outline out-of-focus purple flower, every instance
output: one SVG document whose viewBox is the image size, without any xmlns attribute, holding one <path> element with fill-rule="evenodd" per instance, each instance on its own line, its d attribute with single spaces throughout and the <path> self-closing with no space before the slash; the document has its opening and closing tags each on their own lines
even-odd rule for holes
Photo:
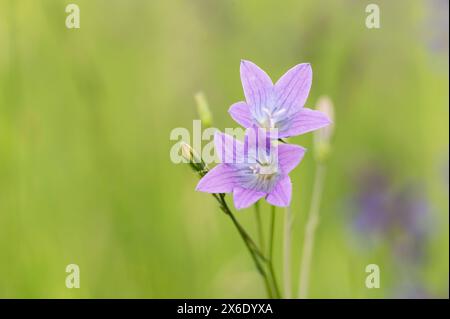
<svg viewBox="0 0 450 319">
<path fill-rule="evenodd" d="M 249 61 L 242 60 L 240 68 L 241 79 L 244 91 L 246 102 L 237 102 L 230 107 L 229 112 L 233 119 L 244 127 L 248 128 L 254 126 L 267 129 L 277 128 L 279 138 L 298 135 L 319 129 L 330 124 L 329 118 L 323 113 L 319 111 L 308 109 L 303 107 L 308 96 L 310 90 L 312 79 L 312 72 L 310 64 L 306 63 L 297 65 L 289 70 L 274 84 L 268 75 L 256 65 Z"/>
<path fill-rule="evenodd" d="M 419 283 L 414 283 L 408 282 L 398 286 L 394 291 L 394 298 L 409 299 L 432 299 L 437 297 L 433 296 L 428 290 L 425 286 Z"/>
<path fill-rule="evenodd" d="M 417 185 L 409 185 L 394 195 L 392 206 L 392 218 L 393 230 L 396 235 L 394 243 L 394 247 L 395 255 L 408 260 L 415 261 L 423 260 L 424 255 L 428 226 L 427 221 L 429 207 L 423 189 Z"/>
<path fill-rule="evenodd" d="M 431 0 L 426 2 L 425 1 L 428 14 L 426 20 L 425 29 L 424 33 L 426 37 L 425 39 L 427 44 L 429 48 L 432 53 L 444 53 L 448 55 L 449 47 L 449 0 Z"/>
<path fill-rule="evenodd" d="M 390 203 L 389 183 L 386 176 L 377 171 L 369 171 L 367 172 L 363 172 L 357 186 L 358 188 L 358 192 L 355 197 L 355 203 L 357 214 L 354 223 L 357 230 L 363 233 L 382 233 L 387 229 L 389 222 L 389 201 Z"/>
<path fill-rule="evenodd" d="M 400 260 L 407 261 L 420 261 L 423 257 L 427 234 L 428 226 L 428 204 L 423 189 L 416 185 L 409 185 L 398 190 L 393 188 L 392 184 L 387 175 L 380 171 L 372 170 L 371 171 L 361 174 L 362 178 L 358 186 L 358 191 L 355 201 L 357 214 L 355 218 L 355 225 L 357 230 L 366 235 L 374 235 L 385 239 L 389 241 L 393 250 L 394 255 Z"/>
<path fill-rule="evenodd" d="M 284 207 L 289 205 L 291 200 L 292 184 L 288 174 L 301 162 L 306 149 L 296 145 L 283 144 L 275 145 L 266 131 L 256 128 L 251 128 L 246 131 L 244 142 L 241 142 L 226 134 L 216 133 L 214 141 L 216 152 L 221 162 L 201 179 L 195 190 L 210 193 L 233 193 L 234 202 L 237 209 L 247 208 L 263 197 L 272 205 Z"/>
</svg>

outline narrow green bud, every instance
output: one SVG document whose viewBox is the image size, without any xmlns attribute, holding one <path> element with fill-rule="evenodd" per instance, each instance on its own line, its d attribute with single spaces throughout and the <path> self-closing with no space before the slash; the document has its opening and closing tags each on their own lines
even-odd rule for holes
<svg viewBox="0 0 450 319">
<path fill-rule="evenodd" d="M 194 97 L 195 97 L 197 108 L 197 112 L 201 121 L 202 121 L 202 125 L 205 127 L 212 127 L 213 121 L 211 112 L 207 101 L 205 96 L 203 92 L 200 92 L 196 93 Z"/>
<path fill-rule="evenodd" d="M 187 160 L 185 161 L 191 162 L 193 159 L 194 150 L 193 149 L 189 144 L 182 142 L 181 145 L 181 150 L 183 158 Z"/>
<path fill-rule="evenodd" d="M 202 177 L 207 173 L 209 169 L 208 168 L 206 164 L 202 159 L 200 155 L 188 144 L 183 142 L 181 145 L 181 152 L 183 157 L 190 165 L 192 169 Z"/>
<path fill-rule="evenodd" d="M 334 132 L 334 107 L 332 102 L 330 98 L 326 96 L 319 97 L 317 104 L 317 109 L 327 115 L 332 122 L 331 124 L 327 126 L 316 131 L 314 135 L 315 157 L 318 162 L 325 162 L 328 158 L 331 152 L 331 139 Z"/>
</svg>

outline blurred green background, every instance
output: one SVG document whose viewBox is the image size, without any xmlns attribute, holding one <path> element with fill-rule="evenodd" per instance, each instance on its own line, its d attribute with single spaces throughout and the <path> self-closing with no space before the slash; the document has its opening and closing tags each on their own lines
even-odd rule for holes
<svg viewBox="0 0 450 319">
<path fill-rule="evenodd" d="M 332 156 L 329 161 L 312 266 L 309 295 L 314 298 L 448 297 L 449 278 L 448 115 L 448 1 L 375 1 L 381 9 L 381 29 L 367 29 L 365 6 L 374 1 L 349 1 L 175 0 L 164 1 L 76 0 L 0 0 L 0 297 L 7 298 L 166 298 L 265 297 L 263 286 L 235 229 L 211 196 L 193 191 L 198 180 L 187 165 L 171 163 L 168 153 L 175 142 L 168 139 L 174 127 L 192 128 L 192 120 L 197 117 L 193 95 L 200 90 L 207 94 L 216 128 L 237 127 L 227 113 L 229 105 L 244 98 L 239 77 L 239 59 L 250 59 L 266 70 L 274 81 L 296 63 L 311 62 L 314 75 L 313 86 L 306 106 L 313 108 L 319 96 L 327 95 L 334 101 L 336 117 Z M 412 184 L 418 187 L 422 205 L 415 203 L 417 195 L 410 194 L 402 212 L 408 216 L 418 209 L 423 218 L 416 222 L 421 231 L 418 237 L 399 221 L 399 229 L 383 228 L 358 230 L 354 221 L 368 213 L 357 198 L 382 194 L 393 199 L 374 206 L 376 213 Z M 300 253 L 316 164 L 311 150 L 293 174 L 293 214 L 292 285 L 296 293 Z M 275 252 L 277 273 L 282 283 L 282 229 L 284 210 L 278 209 Z M 65 5 L 76 2 L 81 9 L 81 29 L 66 29 Z M 381 289 L 365 288 L 366 264 L 377 263 L 381 270 Z M 65 267 L 72 262 L 80 266 L 81 289 L 65 288 Z M 421 255 L 406 259 L 394 249 L 399 238 L 406 238 Z M 236 214 L 239 220 L 255 235 L 254 212 L 250 208 Z M 291 140 L 313 150 L 312 133 Z M 387 181 L 371 186 L 370 173 Z M 267 228 L 269 208 L 263 204 L 265 224 Z"/>
</svg>

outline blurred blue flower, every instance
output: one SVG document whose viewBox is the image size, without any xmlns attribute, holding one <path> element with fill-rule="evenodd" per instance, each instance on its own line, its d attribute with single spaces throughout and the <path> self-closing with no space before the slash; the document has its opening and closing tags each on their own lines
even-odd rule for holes
<svg viewBox="0 0 450 319">
<path fill-rule="evenodd" d="M 432 53 L 444 53 L 448 55 L 449 49 L 449 0 L 432 0 L 425 2 L 428 6 L 428 16 L 426 20 L 425 33 L 427 45 Z"/>
<path fill-rule="evenodd" d="M 414 283 L 405 283 L 400 285 L 395 289 L 394 294 L 394 298 L 409 299 L 432 299 L 437 297 L 435 296 L 429 292 L 427 288 L 420 284 Z"/>
<path fill-rule="evenodd" d="M 363 172 L 357 182 L 357 191 L 354 197 L 354 214 L 353 224 L 357 232 L 368 239 L 373 238 L 387 240 L 396 259 L 402 262 L 420 262 L 423 258 L 427 236 L 429 206 L 423 189 L 420 185 L 412 184 L 396 189 L 389 177 L 384 171 L 372 168 Z"/>
</svg>

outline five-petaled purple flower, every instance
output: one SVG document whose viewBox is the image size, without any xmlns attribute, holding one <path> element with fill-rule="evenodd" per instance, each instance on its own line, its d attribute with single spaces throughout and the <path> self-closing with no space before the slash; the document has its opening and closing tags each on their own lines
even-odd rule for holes
<svg viewBox="0 0 450 319">
<path fill-rule="evenodd" d="M 276 145 L 267 132 L 258 128 L 248 128 L 246 132 L 244 142 L 238 141 L 229 135 L 217 132 L 214 139 L 216 152 L 221 162 L 204 176 L 198 184 L 196 190 L 211 193 L 233 193 L 235 206 L 238 209 L 249 207 L 263 197 L 272 205 L 284 207 L 289 205 L 291 200 L 292 186 L 288 173 L 297 166 L 304 156 L 305 149 L 296 145 L 282 144 Z"/>
<path fill-rule="evenodd" d="M 241 79 L 244 91 L 246 102 L 237 102 L 230 107 L 229 112 L 233 119 L 246 128 L 251 127 L 255 125 L 262 128 L 274 128 L 278 129 L 278 137 L 282 138 L 292 136 L 294 136 L 313 131 L 330 124 L 330 121 L 326 115 L 319 111 L 303 108 L 311 87 L 312 77 L 312 72 L 310 64 L 306 63 L 296 65 L 285 73 L 274 85 L 268 75 L 256 65 L 249 61 L 242 60 L 240 68 Z"/>
</svg>

